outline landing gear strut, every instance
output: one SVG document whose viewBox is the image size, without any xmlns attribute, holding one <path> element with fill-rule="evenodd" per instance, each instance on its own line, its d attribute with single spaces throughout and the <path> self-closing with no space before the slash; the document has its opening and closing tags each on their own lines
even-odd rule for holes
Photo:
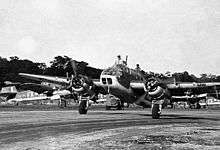
<svg viewBox="0 0 220 150">
<path fill-rule="evenodd" d="M 160 111 L 159 107 L 160 108 L 159 104 L 153 104 L 152 109 L 152 118 L 155 119 L 159 119 L 160 117 L 160 113 L 161 115 Z"/>
<path fill-rule="evenodd" d="M 117 108 L 117 110 L 122 110 L 123 106 L 122 107 L 122 102 L 118 101 Z"/>
<path fill-rule="evenodd" d="M 63 99 L 61 99 L 60 102 L 59 106 L 62 108 L 67 107 L 67 101 Z"/>
<path fill-rule="evenodd" d="M 88 107 L 87 104 L 87 100 L 83 100 L 80 102 L 79 109 L 79 114 L 87 114 Z"/>
<path fill-rule="evenodd" d="M 198 101 L 196 104 L 196 109 L 200 109 L 201 107 L 201 106 Z"/>
<path fill-rule="evenodd" d="M 159 119 L 161 114 L 162 106 L 162 105 L 164 102 L 164 100 L 160 100 L 156 101 L 156 100 L 152 102 L 152 110 L 151 108 L 152 112 L 152 118 L 155 119 Z"/>
</svg>

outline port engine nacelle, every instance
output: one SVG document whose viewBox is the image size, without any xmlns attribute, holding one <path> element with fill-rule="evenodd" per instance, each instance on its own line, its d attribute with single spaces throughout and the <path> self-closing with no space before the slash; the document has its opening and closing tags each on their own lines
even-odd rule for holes
<svg viewBox="0 0 220 150">
<path fill-rule="evenodd" d="M 78 76 L 76 77 L 75 77 L 70 80 L 70 84 L 69 88 L 73 89 L 72 90 L 72 91 L 81 93 L 88 92 L 93 85 L 92 81 L 90 81 L 87 77 L 83 76 Z"/>
</svg>

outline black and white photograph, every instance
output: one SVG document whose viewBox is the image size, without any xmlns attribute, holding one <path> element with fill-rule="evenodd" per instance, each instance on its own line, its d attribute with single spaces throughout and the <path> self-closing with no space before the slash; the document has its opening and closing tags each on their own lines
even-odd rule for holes
<svg viewBox="0 0 220 150">
<path fill-rule="evenodd" d="M 220 0 L 214 0 L 0 0 L 0 150 L 220 150 Z"/>
</svg>

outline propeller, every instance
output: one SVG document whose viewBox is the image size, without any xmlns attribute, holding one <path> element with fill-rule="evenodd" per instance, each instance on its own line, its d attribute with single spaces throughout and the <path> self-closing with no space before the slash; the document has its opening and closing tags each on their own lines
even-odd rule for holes
<svg viewBox="0 0 220 150">
<path fill-rule="evenodd" d="M 73 75 L 72 75 L 70 80 L 70 84 L 68 88 L 72 90 L 72 91 L 84 93 L 90 93 L 91 89 L 92 89 L 93 83 L 91 79 L 90 79 L 86 76 L 84 76 L 78 73 L 78 65 L 76 61 L 71 59 L 70 60 L 68 63 L 70 63 L 71 66 L 73 70 Z"/>
<path fill-rule="evenodd" d="M 66 64 L 71 66 L 73 71 L 73 74 L 70 79 L 70 85 L 66 88 L 71 91 L 76 92 L 83 95 L 88 95 L 90 98 L 90 100 L 94 100 L 92 101 L 96 102 L 98 96 L 99 90 L 97 86 L 93 83 L 92 79 L 84 75 L 82 75 L 79 73 L 79 69 L 78 66 L 79 66 L 75 60 L 70 59 Z"/>
<path fill-rule="evenodd" d="M 78 74 L 77 69 L 78 71 L 76 61 L 71 59 L 69 60 L 71 61 L 69 61 L 73 70 L 74 74 L 72 74 L 76 77 Z"/>
</svg>

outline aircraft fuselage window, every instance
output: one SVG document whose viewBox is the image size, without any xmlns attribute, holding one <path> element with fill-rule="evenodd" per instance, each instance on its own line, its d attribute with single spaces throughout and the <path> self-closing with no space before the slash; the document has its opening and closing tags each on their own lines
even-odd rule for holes
<svg viewBox="0 0 220 150">
<path fill-rule="evenodd" d="M 107 80 L 108 84 L 112 84 L 112 79 L 111 78 L 107 78 Z"/>
<path fill-rule="evenodd" d="M 105 84 L 106 84 L 106 78 L 102 78 L 102 83 Z"/>
</svg>

